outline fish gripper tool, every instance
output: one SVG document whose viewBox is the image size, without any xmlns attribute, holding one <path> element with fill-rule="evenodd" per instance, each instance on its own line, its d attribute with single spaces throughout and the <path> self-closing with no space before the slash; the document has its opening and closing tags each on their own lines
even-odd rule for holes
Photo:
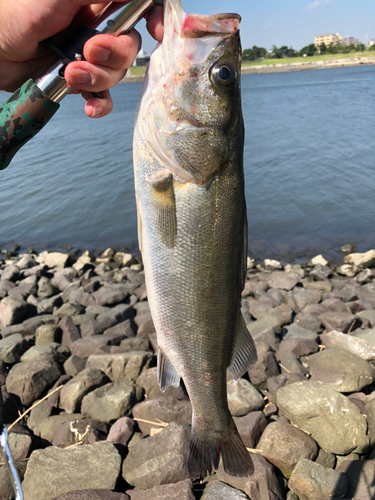
<svg viewBox="0 0 375 500">
<path fill-rule="evenodd" d="M 64 76 L 64 71 L 67 64 L 75 60 L 83 60 L 83 47 L 87 40 L 98 34 L 112 34 L 117 36 L 129 32 L 152 6 L 156 4 L 163 5 L 163 0 L 133 0 L 128 4 L 112 2 L 87 26 L 81 26 L 74 30 L 74 33 L 62 47 L 58 47 L 50 38 L 42 42 L 49 46 L 56 54 L 57 58 L 44 74 L 34 81 L 30 79 L 11 95 L 9 99 L 0 107 L 0 170 L 5 169 L 10 163 L 17 151 L 40 131 L 49 121 L 59 108 L 60 101 L 71 92 L 72 88 L 68 86 Z M 101 97 L 99 93 L 95 93 L 94 97 Z"/>
</svg>

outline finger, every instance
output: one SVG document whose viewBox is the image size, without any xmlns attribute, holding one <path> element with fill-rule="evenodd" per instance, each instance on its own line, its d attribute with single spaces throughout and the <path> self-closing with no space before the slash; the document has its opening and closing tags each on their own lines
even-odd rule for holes
<svg viewBox="0 0 375 500">
<path fill-rule="evenodd" d="M 164 27 L 163 23 L 164 19 L 164 11 L 162 6 L 155 5 L 145 16 L 147 28 L 151 36 L 156 40 L 160 42 L 162 41 L 164 33 Z"/>
<path fill-rule="evenodd" d="M 126 70 L 121 69 L 117 70 L 103 66 L 94 65 L 86 61 L 82 61 L 78 62 L 70 63 L 65 70 L 65 77 L 68 85 L 81 91 L 96 92 L 100 92 L 106 89 L 111 88 L 117 84 L 126 74 Z"/>
<path fill-rule="evenodd" d="M 93 118 L 99 118 L 108 115 L 111 111 L 113 107 L 113 103 L 112 99 L 108 90 L 101 92 L 102 99 L 97 98 L 93 98 L 91 93 L 87 92 L 82 92 L 82 96 L 87 100 L 85 107 L 85 112 L 88 117 Z"/>
<path fill-rule="evenodd" d="M 111 35 L 99 35 L 92 38 L 86 42 L 84 49 L 84 55 L 86 60 L 93 64 L 99 64 L 114 69 L 126 69 L 132 65 L 141 47 L 142 40 L 140 34 L 134 29 L 127 34 L 116 37 Z"/>
</svg>

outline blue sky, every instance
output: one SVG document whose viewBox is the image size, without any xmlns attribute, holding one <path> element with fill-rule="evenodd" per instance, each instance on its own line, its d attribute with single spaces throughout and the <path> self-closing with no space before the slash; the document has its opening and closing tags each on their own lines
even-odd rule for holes
<svg viewBox="0 0 375 500">
<path fill-rule="evenodd" d="M 337 32 L 342 36 L 353 36 L 364 42 L 367 36 L 371 39 L 375 39 L 375 0 L 369 0 L 238 0 L 234 1 L 222 0 L 182 0 L 182 6 L 186 12 L 204 14 L 220 13 L 233 11 L 238 13 L 242 16 L 241 33 L 243 49 L 256 45 L 270 49 L 274 43 L 278 46 L 285 45 L 298 49 L 314 42 L 315 35 Z M 144 47 L 149 54 L 155 45 L 152 39 L 145 34 L 145 29 L 141 25 L 140 30 L 144 39 Z"/>
</svg>

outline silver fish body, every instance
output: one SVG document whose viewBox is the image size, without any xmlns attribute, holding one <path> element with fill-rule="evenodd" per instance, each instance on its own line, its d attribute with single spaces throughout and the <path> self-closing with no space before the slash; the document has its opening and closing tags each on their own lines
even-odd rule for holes
<svg viewBox="0 0 375 500">
<path fill-rule="evenodd" d="M 192 435 L 188 458 L 188 469 L 192 477 L 202 477 L 218 466 L 221 455 L 225 470 L 232 475 L 250 475 L 253 471 L 252 461 L 240 437 L 228 408 L 226 389 L 226 371 L 228 367 L 234 378 L 243 375 L 256 360 L 256 349 L 240 312 L 240 299 L 246 273 L 247 228 L 243 170 L 243 124 L 240 95 L 240 44 L 238 28 L 239 15 L 193 16 L 184 14 L 179 0 L 167 0 L 165 4 L 165 37 L 152 56 L 137 114 L 134 138 L 134 159 L 139 239 L 145 268 L 148 297 L 158 341 L 158 379 L 162 391 L 171 385 L 177 387 L 183 378 L 193 409 Z"/>
</svg>

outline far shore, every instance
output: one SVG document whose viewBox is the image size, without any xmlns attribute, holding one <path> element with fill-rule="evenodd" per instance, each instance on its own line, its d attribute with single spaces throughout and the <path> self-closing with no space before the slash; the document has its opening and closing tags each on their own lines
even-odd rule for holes
<svg viewBox="0 0 375 500">
<path fill-rule="evenodd" d="M 291 63 L 284 63 L 257 65 L 242 65 L 242 74 L 257 74 L 282 72 L 299 71 L 317 69 L 323 69 L 344 67 L 368 65 L 375 65 L 375 57 L 357 57 L 355 58 L 339 59 L 320 61 L 311 61 Z M 132 70 L 131 68 L 127 75 L 122 81 L 122 83 L 127 83 L 142 82 L 144 79 L 144 74 L 131 74 Z M 138 68 L 139 71 L 142 68 Z"/>
</svg>

